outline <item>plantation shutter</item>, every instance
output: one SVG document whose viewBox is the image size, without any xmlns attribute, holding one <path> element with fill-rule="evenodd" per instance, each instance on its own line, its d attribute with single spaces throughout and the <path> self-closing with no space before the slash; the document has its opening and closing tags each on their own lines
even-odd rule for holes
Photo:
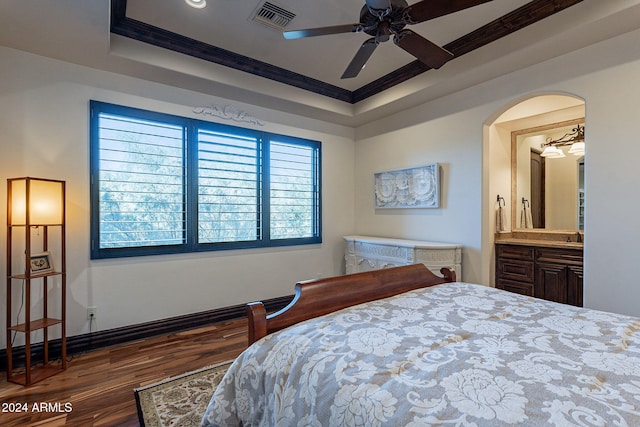
<svg viewBox="0 0 640 427">
<path fill-rule="evenodd" d="M 98 120 L 99 144 L 99 203 L 100 211 L 99 224 L 100 248 L 115 248 L 182 244 L 185 240 L 184 177 L 185 172 L 183 139 L 184 129 L 180 126 L 101 113 Z"/>
<path fill-rule="evenodd" d="M 245 136 L 205 130 L 200 130 L 198 134 L 198 243 L 255 241 L 261 238 L 260 209 L 260 176 L 259 139 L 254 136 Z"/>
<path fill-rule="evenodd" d="M 270 169 L 269 173 L 270 191 L 270 236 L 272 240 L 314 237 L 318 235 L 319 219 L 318 163 L 317 159 L 318 153 L 317 148 L 310 146 L 273 140 L 270 143 Z"/>
</svg>

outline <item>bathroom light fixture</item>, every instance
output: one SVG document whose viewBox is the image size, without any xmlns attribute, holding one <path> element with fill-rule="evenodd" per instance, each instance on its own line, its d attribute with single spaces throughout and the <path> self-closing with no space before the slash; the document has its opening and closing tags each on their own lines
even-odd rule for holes
<svg viewBox="0 0 640 427">
<path fill-rule="evenodd" d="M 568 153 L 578 156 L 584 155 L 585 151 L 585 145 L 584 141 L 580 141 L 582 142 L 574 142 L 571 147 Z"/>
<path fill-rule="evenodd" d="M 190 6 L 196 8 L 202 8 L 206 7 L 206 0 L 185 0 L 186 3 Z"/>
<path fill-rule="evenodd" d="M 540 156 L 548 158 L 561 158 L 566 157 L 564 153 L 561 149 L 556 146 L 552 145 L 547 145 L 544 149 Z"/>
<path fill-rule="evenodd" d="M 564 152 L 558 147 L 567 146 L 571 146 L 568 152 L 576 156 L 580 156 L 585 154 L 585 147 L 584 136 L 585 128 L 578 123 L 577 127 L 572 129 L 572 132 L 566 134 L 560 138 L 555 140 L 548 139 L 546 143 L 542 144 L 543 150 L 540 156 L 552 158 L 558 158 L 565 157 Z"/>
</svg>

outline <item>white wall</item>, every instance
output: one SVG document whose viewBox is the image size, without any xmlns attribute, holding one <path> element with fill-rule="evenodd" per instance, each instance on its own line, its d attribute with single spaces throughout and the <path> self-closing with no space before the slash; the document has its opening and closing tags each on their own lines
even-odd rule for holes
<svg viewBox="0 0 640 427">
<path fill-rule="evenodd" d="M 356 146 L 356 234 L 464 244 L 463 255 L 463 279 L 476 280 L 480 277 L 481 223 L 481 213 L 478 207 L 481 203 L 482 185 L 482 165 L 480 161 L 482 154 L 482 123 L 477 121 L 476 126 L 459 126 L 466 120 L 465 113 L 458 113 L 377 136 L 359 139 Z M 441 168 L 440 209 L 375 209 L 373 197 L 373 173 L 382 171 L 420 165 L 439 162 Z"/>
<path fill-rule="evenodd" d="M 97 306 L 96 329 L 102 330 L 290 294 L 297 280 L 343 273 L 342 236 L 353 232 L 354 143 L 352 129 L 204 95 L 154 83 L 52 60 L 5 48 L 0 48 L 0 179 L 29 176 L 67 180 L 67 223 L 68 317 L 67 334 L 71 336 L 87 332 L 86 307 Z M 89 257 L 89 143 L 88 104 L 91 99 L 248 127 L 257 125 L 243 124 L 192 114 L 193 106 L 231 105 L 264 121 L 266 125 L 259 129 L 322 141 L 323 171 L 323 243 L 319 245 L 129 258 L 91 261 Z M 6 224 L 6 184 L 0 186 L 0 224 Z M 17 311 L 20 297 L 19 286 L 15 286 L 13 310 Z M 1 226 L 0 241 L 5 242 L 7 230 Z M 5 259 L 5 243 L 0 248 L 0 259 Z M 5 298 L 0 298 L 0 305 L 5 313 Z M 5 265 L 1 262 L 0 273 L 5 277 Z M 36 309 L 41 301 L 34 296 Z"/>
<path fill-rule="evenodd" d="M 536 94 L 559 93 L 572 94 L 586 101 L 587 151 L 585 167 L 585 279 L 584 302 L 588 307 L 640 316 L 640 287 L 637 283 L 635 267 L 638 256 L 637 243 L 640 239 L 640 228 L 635 224 L 634 215 L 640 211 L 640 198 L 632 196 L 640 186 L 640 175 L 635 171 L 640 152 L 640 138 L 635 130 L 639 114 L 640 85 L 636 77 L 640 75 L 640 31 L 635 31 L 510 74 L 419 106 L 388 118 L 385 122 L 366 125 L 357 129 L 356 162 L 356 233 L 462 243 L 464 247 L 463 258 L 463 280 L 490 284 L 490 266 L 493 258 L 492 239 L 496 191 L 504 191 L 500 182 L 505 175 L 505 156 L 489 152 L 490 126 L 504 110 Z M 437 161 L 443 165 L 444 177 L 442 188 L 443 208 L 435 210 L 401 211 L 388 212 L 373 210 L 371 179 L 374 171 L 412 166 Z"/>
</svg>

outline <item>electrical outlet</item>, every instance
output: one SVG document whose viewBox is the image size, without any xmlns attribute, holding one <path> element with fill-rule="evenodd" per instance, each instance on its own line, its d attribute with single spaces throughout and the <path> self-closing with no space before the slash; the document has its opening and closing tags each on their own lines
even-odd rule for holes
<svg viewBox="0 0 640 427">
<path fill-rule="evenodd" d="M 87 318 L 88 320 L 92 320 L 96 319 L 97 308 L 96 306 L 92 306 L 87 308 Z"/>
</svg>

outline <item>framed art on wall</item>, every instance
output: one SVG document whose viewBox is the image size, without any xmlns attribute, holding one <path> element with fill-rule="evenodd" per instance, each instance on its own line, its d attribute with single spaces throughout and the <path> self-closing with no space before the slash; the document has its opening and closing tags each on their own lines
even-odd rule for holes
<svg viewBox="0 0 640 427">
<path fill-rule="evenodd" d="M 404 169 L 400 169 L 381 172 L 374 174 L 374 182 L 375 204 L 376 208 L 440 208 L 439 193 L 439 167 L 438 163 L 434 163 L 422 166 Z"/>
</svg>

